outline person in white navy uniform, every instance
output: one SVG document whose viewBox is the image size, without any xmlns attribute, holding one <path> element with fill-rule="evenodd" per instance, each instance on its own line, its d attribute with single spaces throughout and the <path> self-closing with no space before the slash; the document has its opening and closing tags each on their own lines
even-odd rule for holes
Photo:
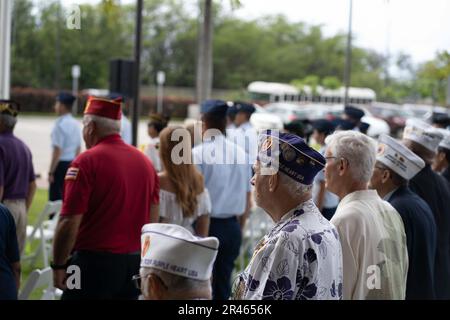
<svg viewBox="0 0 450 320">
<path fill-rule="evenodd" d="M 126 107 L 126 96 L 119 93 L 114 92 L 109 94 L 108 99 L 113 100 L 121 99 L 122 114 L 121 121 L 121 126 L 120 135 L 125 142 L 130 145 L 132 144 L 132 129 L 130 120 L 127 118 L 128 110 Z"/>
<path fill-rule="evenodd" d="M 220 100 L 207 100 L 201 104 L 203 142 L 192 149 L 193 160 L 204 177 L 205 186 L 209 191 L 212 204 L 209 235 L 219 238 L 220 244 L 217 257 L 213 271 L 213 299 L 218 300 L 224 300 L 229 298 L 231 291 L 231 277 L 235 261 L 239 254 L 242 236 L 242 230 L 247 216 L 251 187 L 250 181 L 251 177 L 251 168 L 245 160 L 247 155 L 243 149 L 225 137 L 226 123 L 227 103 Z"/>
<path fill-rule="evenodd" d="M 62 200 L 62 194 L 65 174 L 72 160 L 80 153 L 81 147 L 81 127 L 77 120 L 71 115 L 72 105 L 76 99 L 72 94 L 65 92 L 60 92 L 56 98 L 54 109 L 58 117 L 52 130 L 51 135 L 52 154 L 48 177 L 49 185 L 49 201 Z"/>
</svg>

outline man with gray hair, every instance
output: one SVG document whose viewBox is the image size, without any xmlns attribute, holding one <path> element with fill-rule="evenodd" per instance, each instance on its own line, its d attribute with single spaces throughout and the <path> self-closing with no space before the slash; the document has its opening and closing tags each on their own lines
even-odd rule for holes
<svg viewBox="0 0 450 320">
<path fill-rule="evenodd" d="M 336 227 L 339 233 L 343 252 L 343 269 L 344 277 L 343 281 L 344 299 L 405 299 L 408 262 L 405 231 L 400 215 L 388 202 L 382 200 L 375 190 L 368 190 L 368 184 L 375 166 L 377 145 L 375 141 L 363 134 L 355 131 L 336 132 L 326 138 L 327 149 L 325 155 L 326 162 L 325 169 L 326 188 L 337 195 L 341 200 L 331 221 Z"/>
<path fill-rule="evenodd" d="M 140 289 L 145 300 L 211 300 L 212 296 L 211 280 L 213 265 L 217 255 L 219 244 L 218 238 L 212 237 L 196 237 L 188 230 L 178 225 L 173 224 L 153 223 L 145 225 L 142 229 L 141 244 L 141 265 L 140 274 L 133 276 L 136 286 Z"/>
<path fill-rule="evenodd" d="M 26 236 L 27 216 L 27 212 L 32 202 L 36 189 L 35 177 L 32 160 L 32 156 L 28 147 L 12 133 L 17 122 L 18 108 L 18 104 L 13 101 L 7 100 L 0 100 L 0 200 L 10 211 L 14 219 L 16 226 L 20 254 L 24 251 Z"/>
<path fill-rule="evenodd" d="M 240 274 L 234 285 L 233 299 L 270 300 L 337 300 L 342 298 L 342 256 L 338 233 L 329 221 L 322 216 L 312 199 L 312 185 L 315 175 L 324 168 L 325 160 L 322 155 L 308 146 L 303 139 L 295 135 L 284 133 L 278 134 L 270 130 L 260 135 L 258 159 L 254 168 L 255 173 L 251 181 L 255 188 L 255 197 L 257 205 L 265 210 L 276 224 L 273 228 L 257 245 L 252 258 L 244 272 Z"/>
<path fill-rule="evenodd" d="M 144 224 L 158 221 L 159 181 L 156 172 L 151 163 L 140 151 L 124 142 L 119 135 L 120 131 L 121 102 L 90 97 L 85 108 L 83 123 L 83 136 L 88 150 L 81 154 L 71 163 L 65 177 L 63 206 L 54 237 L 54 260 L 51 265 L 53 269 L 54 285 L 64 291 L 62 299 L 137 299 L 139 292 L 133 285 L 131 277 L 139 271 L 140 251 L 140 232 Z M 80 286 L 66 285 L 66 269 L 69 265 L 79 267 Z"/>
</svg>

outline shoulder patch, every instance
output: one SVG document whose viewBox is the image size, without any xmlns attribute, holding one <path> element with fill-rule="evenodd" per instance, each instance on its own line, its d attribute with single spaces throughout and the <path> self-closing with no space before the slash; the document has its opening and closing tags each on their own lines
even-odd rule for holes
<svg viewBox="0 0 450 320">
<path fill-rule="evenodd" d="M 65 180 L 76 180 L 78 173 L 80 169 L 75 167 L 69 167 L 69 169 L 67 171 L 65 178 Z"/>
</svg>

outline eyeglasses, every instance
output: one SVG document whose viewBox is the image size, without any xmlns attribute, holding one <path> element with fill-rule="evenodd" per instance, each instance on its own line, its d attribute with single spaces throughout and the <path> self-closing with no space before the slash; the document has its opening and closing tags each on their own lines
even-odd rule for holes
<svg viewBox="0 0 450 320">
<path fill-rule="evenodd" d="M 333 159 L 337 159 L 337 157 L 331 156 L 329 157 L 325 157 L 325 159 L 328 163 L 328 160 Z"/>
<path fill-rule="evenodd" d="M 150 276 L 151 275 L 150 273 L 142 277 L 140 274 L 139 274 L 132 276 L 132 280 L 134 284 L 137 289 L 141 290 L 141 287 L 142 279 L 144 279 Z"/>
<path fill-rule="evenodd" d="M 142 276 L 139 274 L 132 276 L 132 280 L 135 286 L 138 290 L 141 290 L 142 279 L 143 279 L 147 278 L 153 274 L 151 273 L 145 274 L 147 275 Z M 168 287 L 160 277 L 156 276 L 160 281 L 167 290 L 168 288 Z"/>
</svg>

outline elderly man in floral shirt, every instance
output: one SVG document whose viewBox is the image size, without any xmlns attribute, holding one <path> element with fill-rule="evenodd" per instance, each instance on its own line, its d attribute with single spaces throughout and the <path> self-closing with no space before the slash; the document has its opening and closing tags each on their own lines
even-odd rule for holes
<svg viewBox="0 0 450 320">
<path fill-rule="evenodd" d="M 309 147 L 300 137 L 290 134 L 272 132 L 270 130 L 260 134 L 258 158 L 254 167 L 255 173 L 251 183 L 255 186 L 255 196 L 257 204 L 267 212 L 277 225 L 260 241 L 246 270 L 239 276 L 234 285 L 233 292 L 233 299 L 294 300 L 342 299 L 342 255 L 338 232 L 329 221 L 323 217 L 312 200 L 311 189 L 315 175 L 324 168 L 325 160 L 320 154 Z"/>
</svg>

